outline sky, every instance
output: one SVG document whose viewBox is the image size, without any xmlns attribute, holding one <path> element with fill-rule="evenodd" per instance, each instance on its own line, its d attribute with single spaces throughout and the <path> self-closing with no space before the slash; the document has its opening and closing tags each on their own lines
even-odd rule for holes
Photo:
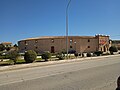
<svg viewBox="0 0 120 90">
<path fill-rule="evenodd" d="M 31 38 L 43 36 L 65 36 L 66 34 L 66 7 L 69 0 L 0 0 L 0 42 L 11 42 L 15 44 L 16 43 L 20 40 L 28 38 Z M 120 39 L 120 0 L 71 0 L 71 1 L 68 12 L 68 34 L 71 36 L 95 36 L 95 34 L 99 34 L 110 35 L 111 40 L 112 39 Z"/>
</svg>

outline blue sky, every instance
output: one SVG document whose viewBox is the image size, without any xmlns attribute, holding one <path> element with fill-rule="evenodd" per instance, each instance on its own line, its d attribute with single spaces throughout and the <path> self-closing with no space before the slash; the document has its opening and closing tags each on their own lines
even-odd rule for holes
<svg viewBox="0 0 120 90">
<path fill-rule="evenodd" d="M 64 36 L 65 34 L 66 27 L 65 22 L 66 24 L 65 12 L 66 6 L 69 0 L 0 0 L 0 42 L 5 42 L 7 41 L 15 43 L 20 40 L 32 37 L 47 36 Z M 87 36 L 93 36 L 96 34 L 101 34 L 110 35 L 112 40 L 113 39 L 120 39 L 120 0 L 72 0 L 69 9 L 69 35 L 74 36 L 72 35 Z"/>
</svg>

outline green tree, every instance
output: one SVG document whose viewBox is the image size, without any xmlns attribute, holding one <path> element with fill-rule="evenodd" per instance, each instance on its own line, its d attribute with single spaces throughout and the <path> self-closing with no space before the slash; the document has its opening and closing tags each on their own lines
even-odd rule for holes
<svg viewBox="0 0 120 90">
<path fill-rule="evenodd" d="M 5 46 L 2 44 L 0 44 L 0 51 L 1 51 L 5 50 Z"/>
<path fill-rule="evenodd" d="M 113 54 L 113 52 L 117 52 L 118 50 L 116 46 L 111 46 L 109 49 L 110 53 Z"/>
<path fill-rule="evenodd" d="M 18 47 L 18 45 L 16 44 L 14 44 L 14 47 Z"/>
<path fill-rule="evenodd" d="M 16 62 L 19 56 L 20 56 L 18 52 L 16 51 L 12 51 L 8 53 L 9 58 L 11 61 L 12 59 L 15 65 L 16 63 Z"/>
<path fill-rule="evenodd" d="M 35 62 L 35 60 L 37 56 L 36 52 L 32 50 L 27 50 L 29 51 L 25 52 L 24 58 L 27 64 L 28 63 L 32 63 L 34 60 Z"/>
<path fill-rule="evenodd" d="M 10 47 L 9 47 L 4 48 L 8 51 L 12 48 Z"/>
</svg>

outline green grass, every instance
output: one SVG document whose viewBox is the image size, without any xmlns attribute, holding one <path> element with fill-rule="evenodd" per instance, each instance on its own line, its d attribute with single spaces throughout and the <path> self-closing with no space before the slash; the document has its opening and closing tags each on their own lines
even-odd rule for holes
<svg viewBox="0 0 120 90">
<path fill-rule="evenodd" d="M 25 62 L 25 60 L 23 59 L 18 59 L 16 62 L 16 64 L 24 64 Z"/>
<path fill-rule="evenodd" d="M 4 61 L 0 62 L 0 66 L 12 65 L 13 64 L 13 60 L 7 60 L 9 61 Z M 16 61 L 16 64 L 24 64 L 25 62 L 25 60 L 24 59 L 20 59 Z"/>
</svg>

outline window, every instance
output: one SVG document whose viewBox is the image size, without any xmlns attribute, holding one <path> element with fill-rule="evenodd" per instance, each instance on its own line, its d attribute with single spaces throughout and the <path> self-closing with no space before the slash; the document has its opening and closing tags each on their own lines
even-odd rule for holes
<svg viewBox="0 0 120 90">
<path fill-rule="evenodd" d="M 88 42 L 90 42 L 90 39 L 88 39 Z"/>
<path fill-rule="evenodd" d="M 25 48 L 26 50 L 26 47 Z"/>
<path fill-rule="evenodd" d="M 72 46 L 69 47 L 72 48 Z"/>
<path fill-rule="evenodd" d="M 87 47 L 90 48 L 90 46 Z"/>
<path fill-rule="evenodd" d="M 25 43 L 26 45 L 26 40 Z"/>
<path fill-rule="evenodd" d="M 25 40 L 25 45 L 28 45 L 26 41 Z"/>
<path fill-rule="evenodd" d="M 39 47 L 34 47 L 37 49 Z"/>
</svg>

